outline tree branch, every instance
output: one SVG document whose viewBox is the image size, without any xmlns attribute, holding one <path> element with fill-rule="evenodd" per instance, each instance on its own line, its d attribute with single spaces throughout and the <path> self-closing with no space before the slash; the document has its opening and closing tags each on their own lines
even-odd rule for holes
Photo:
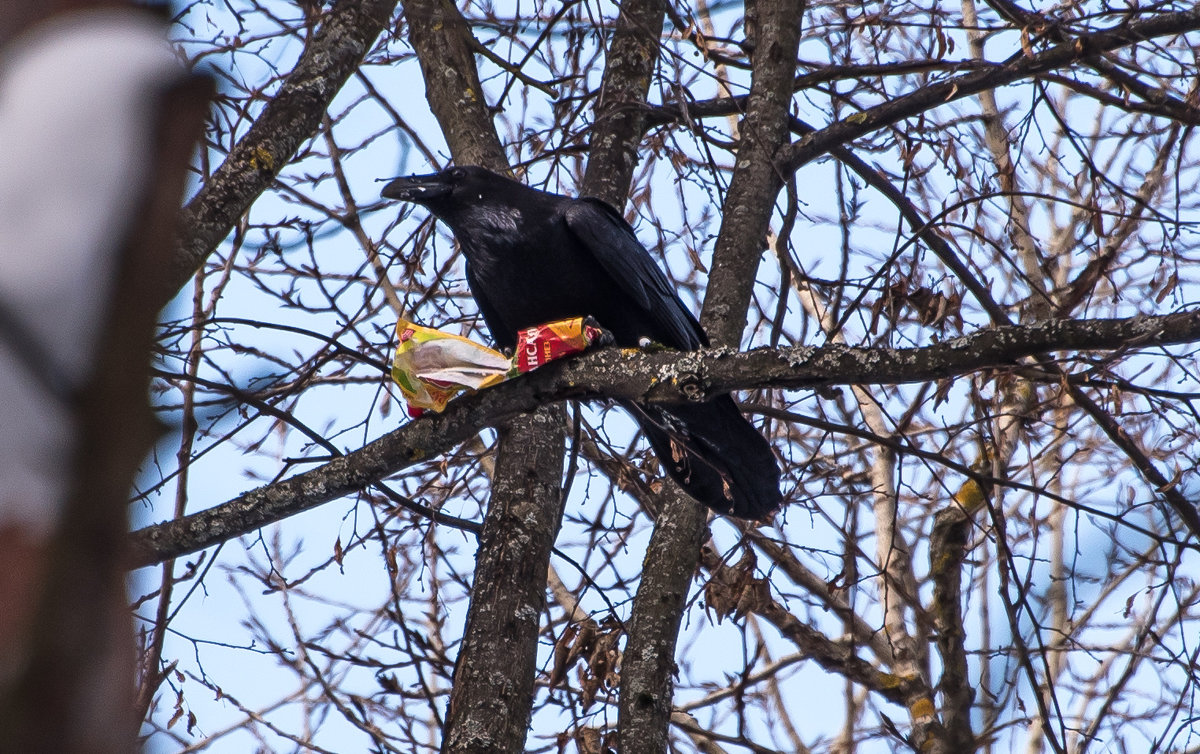
<svg viewBox="0 0 1200 754">
<path fill-rule="evenodd" d="M 645 101 L 657 61 L 665 13 L 664 0 L 626 0 L 621 3 L 619 16 L 607 49 L 605 73 L 599 101 L 595 107 L 595 121 L 589 139 L 589 157 L 581 193 L 601 198 L 618 208 L 624 204 L 638 159 L 638 146 L 644 131 L 647 112 Z"/>
<path fill-rule="evenodd" d="M 561 473 L 566 444 L 560 407 L 547 405 L 502 427 L 492 492 L 479 543 L 466 627 L 456 662 L 442 745 L 442 752 L 523 752 L 534 695 L 539 628 L 546 601 L 546 585 L 549 556 L 562 520 Z"/>
<path fill-rule="evenodd" d="M 367 487 L 371 483 L 440 454 L 487 428 L 496 426 L 543 404 L 570 398 L 588 399 L 615 398 L 667 405 L 737 390 L 771 387 L 796 389 L 845 384 L 895 384 L 951 378 L 982 369 L 1013 366 L 1023 357 L 1045 352 L 1142 348 L 1200 341 L 1200 310 L 1162 316 L 1087 320 L 1051 320 L 1036 324 L 989 329 L 926 347 L 903 349 L 879 349 L 834 345 L 822 347 L 765 348 L 740 353 L 721 348 L 684 353 L 611 348 L 556 362 L 512 381 L 453 401 L 443 413 L 422 417 L 351 453 L 305 473 L 257 489 L 214 508 L 181 519 L 144 528 L 133 534 L 137 567 L 200 550 Z"/>
<path fill-rule="evenodd" d="M 479 43 L 474 38 L 466 21 L 455 5 L 445 0 L 410 0 L 404 3 L 404 15 L 408 23 L 409 40 L 416 52 L 425 83 L 426 97 L 444 135 L 456 162 L 461 165 L 480 165 L 498 172 L 512 172 L 493 123 L 492 114 L 483 93 L 472 51 Z"/>
<path fill-rule="evenodd" d="M 934 585 L 932 604 L 930 608 L 937 632 L 936 644 L 941 660 L 942 670 L 938 687 L 943 699 L 941 728 L 936 734 L 952 751 L 965 752 L 973 750 L 974 739 L 970 720 L 974 691 L 969 679 L 965 642 L 966 637 L 961 602 L 961 570 L 965 559 L 967 542 L 972 520 L 959 506 L 954 505 L 938 511 L 930 538 L 930 572 Z"/>
<path fill-rule="evenodd" d="M 1169 480 L 1112 416 L 1087 396 L 1080 387 L 1065 379 L 1062 384 L 1074 403 L 1091 416 L 1109 438 L 1131 461 L 1135 467 L 1180 517 L 1196 541 L 1200 542 L 1200 513 L 1195 502 L 1191 501 L 1180 491 L 1176 480 Z"/>
<path fill-rule="evenodd" d="M 252 125 L 180 214 L 180 233 L 170 265 L 170 292 L 178 291 L 186 283 L 263 191 L 273 184 L 276 176 L 292 159 L 302 144 L 314 136 L 328 107 L 349 76 L 357 70 L 376 37 L 387 27 L 397 0 L 366 0 L 335 4 L 309 42 L 295 67 Z"/>
<path fill-rule="evenodd" d="M 497 457 L 490 501 L 481 532 L 464 636 L 456 659 L 450 702 L 442 737 L 442 752 L 523 752 L 533 702 L 540 615 L 545 607 L 547 570 L 551 551 L 560 526 L 563 502 L 560 488 L 565 444 L 564 416 L 559 406 L 528 406 L 534 413 L 510 415 L 499 433 Z M 446 0 L 412 0 L 404 5 L 410 40 L 416 50 L 426 86 L 426 96 L 458 165 L 481 165 L 500 172 L 511 172 L 480 82 L 472 51 L 480 46 L 456 5 Z"/>
<path fill-rule="evenodd" d="M 1032 55 L 1016 54 L 1001 68 L 976 71 L 925 86 L 911 93 L 851 115 L 791 144 L 780 151 L 777 159 L 781 172 L 790 173 L 838 145 L 847 144 L 859 137 L 941 105 L 1042 73 L 1063 68 L 1102 53 L 1164 35 L 1179 34 L 1200 28 L 1200 8 L 1173 13 L 1154 14 L 1144 20 L 1077 37 Z"/>
<path fill-rule="evenodd" d="M 772 156 L 788 139 L 787 122 L 804 0 L 747 2 L 747 28 L 754 45 L 752 79 L 746 114 L 738 126 L 741 136 L 737 164 L 725 202 L 701 319 L 711 342 L 736 348 L 740 341 L 774 201 L 782 183 L 772 163 Z M 699 545 L 705 538 L 706 510 L 673 488 L 656 521 L 635 600 L 622 674 L 618 722 L 621 750 L 629 754 L 662 752 L 668 747 L 667 731 L 671 715 L 673 659 L 689 585 L 699 557 Z"/>
</svg>

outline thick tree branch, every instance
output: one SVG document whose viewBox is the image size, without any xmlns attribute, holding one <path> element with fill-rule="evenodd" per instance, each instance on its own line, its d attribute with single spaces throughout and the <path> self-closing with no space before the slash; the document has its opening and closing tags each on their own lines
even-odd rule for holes
<svg viewBox="0 0 1200 754">
<path fill-rule="evenodd" d="M 663 537 L 677 537 L 670 501 L 685 497 L 674 483 L 665 484 L 660 500 L 667 515 L 659 515 L 649 544 L 630 618 L 626 625 L 627 640 L 622 662 L 618 705 L 621 748 L 629 753 L 664 750 L 672 699 L 673 650 L 693 568 L 694 555 L 680 563 L 657 562 L 663 551 Z M 645 126 L 645 101 L 657 62 L 665 10 L 663 0 L 623 0 L 615 29 L 606 50 L 604 81 L 590 137 L 590 152 L 581 194 L 600 197 L 618 208 L 624 205 L 638 160 L 638 148 Z M 699 550 L 700 533 L 689 529 L 691 551 Z"/>
<path fill-rule="evenodd" d="M 707 537 L 705 509 L 672 484 L 661 498 L 663 505 L 657 516 L 642 566 L 641 575 L 630 618 L 626 625 L 628 638 L 622 659 L 620 692 L 618 702 L 618 734 L 622 751 L 630 754 L 662 752 L 668 750 L 668 729 L 673 703 L 674 676 L 676 671 L 675 653 L 682 616 L 688 602 L 689 589 L 703 542 Z"/>
<path fill-rule="evenodd" d="M 546 583 L 550 552 L 562 520 L 560 480 L 565 447 L 562 412 L 558 406 L 545 406 L 502 427 L 491 498 L 480 538 L 466 628 L 456 662 L 442 745 L 442 752 L 523 752 L 534 697 L 539 628 L 546 601 Z"/>
<path fill-rule="evenodd" d="M 771 159 L 788 140 L 789 112 L 799 36 L 799 23 L 805 3 L 793 0 L 785 3 L 750 3 L 747 8 L 747 25 L 754 41 L 752 60 L 754 70 L 746 113 L 739 126 L 741 137 L 737 155 L 737 163 L 726 198 L 721 228 L 713 253 L 713 268 L 710 275 L 701 320 L 713 344 L 736 346 L 740 343 L 758 265 L 763 252 L 768 228 L 776 197 L 783 185 L 782 175 Z"/>
<path fill-rule="evenodd" d="M 662 551 L 662 537 L 675 534 L 671 516 L 660 516 L 648 547 L 627 631 L 627 643 L 621 667 L 619 699 L 619 734 L 625 752 L 665 750 L 667 721 L 670 713 L 674 647 L 679 621 L 660 620 L 662 613 L 680 614 L 686 600 L 694 559 L 676 565 L 654 562 Z M 665 11 L 664 0 L 623 0 L 615 29 L 606 50 L 604 81 L 590 137 L 590 153 L 581 193 L 599 197 L 618 207 L 624 205 L 638 160 L 638 148 L 645 126 L 645 101 L 657 62 Z M 664 486 L 662 500 L 682 499 L 683 495 L 674 483 Z M 692 533 L 691 550 L 699 550 L 699 534 Z M 652 604 L 641 596 L 645 593 L 654 595 Z"/>
<path fill-rule="evenodd" d="M 428 460 L 477 434 L 482 428 L 497 426 L 540 405 L 568 398 L 595 399 L 610 397 L 653 403 L 675 403 L 737 390 L 769 387 L 798 389 L 841 384 L 894 384 L 950 378 L 981 369 L 1013 366 L 1023 357 L 1046 352 L 1144 348 L 1200 341 L 1200 310 L 1162 316 L 1088 320 L 1053 320 L 1031 325 L 989 329 L 931 346 L 907 349 L 878 349 L 844 346 L 761 349 L 739 353 L 724 348 L 694 352 L 648 352 L 611 348 L 555 363 L 499 386 L 455 400 L 445 412 L 416 420 L 359 449 L 309 472 L 263 487 L 214 508 L 178 520 L 144 528 L 133 534 L 138 566 L 153 564 L 252 532 L 262 526 L 354 492 L 414 464 Z"/>
<path fill-rule="evenodd" d="M 425 83 L 427 99 L 457 164 L 482 166 L 498 172 L 510 172 L 510 166 L 493 124 L 492 115 L 482 89 L 472 52 L 479 44 L 474 38 L 466 21 L 455 5 L 447 0 L 409 0 L 402 5 L 409 30 L 409 40 L 416 52 Z"/>
<path fill-rule="evenodd" d="M 787 123 L 804 0 L 747 2 L 747 32 L 754 45 L 752 79 L 746 114 L 739 125 L 740 142 L 736 167 L 726 199 L 701 319 L 712 343 L 736 348 L 740 343 L 756 273 L 774 202 L 782 184 L 771 159 L 788 138 Z M 689 585 L 699 557 L 699 544 L 704 540 L 707 510 L 677 492 L 666 499 L 655 524 L 634 606 L 622 674 L 622 686 L 618 703 L 620 748 L 628 754 L 661 752 L 668 748 L 667 731 L 671 715 L 673 658 Z"/>
<path fill-rule="evenodd" d="M 328 107 L 349 76 L 357 70 L 376 37 L 387 27 L 397 0 L 364 0 L 335 4 L 309 42 L 296 65 L 247 132 L 230 151 L 225 160 L 181 212 L 179 237 L 170 263 L 170 291 L 175 292 L 187 282 L 263 191 L 273 184 L 275 177 L 292 159 L 302 144 L 314 136 Z"/>
<path fill-rule="evenodd" d="M 973 750 L 974 739 L 970 716 L 975 693 L 969 677 L 965 640 L 965 630 L 961 599 L 962 570 L 971 523 L 969 515 L 956 505 L 942 509 L 936 515 L 930 539 L 930 572 L 934 586 L 931 610 L 937 632 L 936 643 L 941 660 L 942 669 L 938 689 L 942 696 L 941 727 L 935 737 L 949 746 L 949 751 L 964 752 Z"/>
<path fill-rule="evenodd" d="M 598 197 L 619 208 L 624 204 L 638 159 L 638 146 L 645 128 L 646 110 L 645 101 L 658 56 L 665 11 L 664 0 L 627 0 L 621 3 L 619 16 L 607 49 L 605 74 L 589 140 L 589 157 L 581 194 Z"/>
</svg>

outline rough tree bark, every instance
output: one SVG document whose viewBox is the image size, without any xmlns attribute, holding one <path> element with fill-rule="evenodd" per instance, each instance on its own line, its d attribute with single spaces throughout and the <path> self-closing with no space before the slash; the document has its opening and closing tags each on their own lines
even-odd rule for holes
<svg viewBox="0 0 1200 754">
<path fill-rule="evenodd" d="M 466 627 L 458 652 L 441 748 L 443 752 L 522 752 L 533 703 L 540 618 L 545 605 L 545 583 L 550 554 L 562 517 L 561 480 L 565 443 L 565 424 L 561 404 L 540 407 L 509 422 L 499 433 L 491 497 L 480 537 Z M 417 0 L 404 4 L 410 40 L 419 57 L 426 84 L 426 94 L 457 164 L 477 164 L 499 172 L 511 171 L 492 122 L 471 51 L 473 35 L 456 7 L 445 0 Z"/>
<path fill-rule="evenodd" d="M 776 195 L 783 184 L 772 161 L 777 150 L 787 143 L 789 107 L 804 0 L 747 3 L 747 29 L 753 72 L 746 113 L 741 122 L 737 162 L 726 198 L 701 320 L 712 343 L 735 348 L 740 344 L 753 284 Z M 624 753 L 666 751 L 672 706 L 672 683 L 675 649 L 688 591 L 705 537 L 706 510 L 678 492 L 665 496 L 647 551 L 629 625 L 629 636 L 622 666 L 622 685 L 618 705 L 620 746 Z"/>
</svg>

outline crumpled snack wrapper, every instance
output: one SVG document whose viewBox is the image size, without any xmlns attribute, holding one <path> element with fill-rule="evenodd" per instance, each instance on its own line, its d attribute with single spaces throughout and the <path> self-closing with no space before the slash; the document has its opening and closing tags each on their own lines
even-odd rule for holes
<svg viewBox="0 0 1200 754">
<path fill-rule="evenodd" d="M 442 411 L 450 399 L 467 389 L 477 389 L 501 382 L 506 378 L 512 362 L 502 354 L 459 336 L 420 326 L 401 317 L 397 323 L 398 346 L 392 364 L 391 375 L 407 402 L 410 416 L 418 416 L 426 410 Z"/>
<path fill-rule="evenodd" d="M 564 356 L 582 351 L 592 344 L 606 340 L 606 333 L 589 318 L 580 317 L 537 326 L 519 332 L 516 353 L 511 359 L 499 352 L 476 343 L 464 337 L 421 326 L 401 317 L 397 323 L 398 344 L 390 373 L 407 402 L 409 415 L 417 418 L 427 410 L 441 412 L 452 398 L 465 391 L 485 388 Z"/>
</svg>

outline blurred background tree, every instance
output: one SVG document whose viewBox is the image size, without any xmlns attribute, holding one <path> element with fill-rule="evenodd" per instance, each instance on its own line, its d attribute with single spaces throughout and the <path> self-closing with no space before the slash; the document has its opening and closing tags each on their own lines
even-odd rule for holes
<svg viewBox="0 0 1200 754">
<path fill-rule="evenodd" d="M 1200 11 L 1191 4 L 956 2 L 467 2 L 226 2 L 181 3 L 171 31 L 182 56 L 220 81 L 171 267 L 180 293 L 166 312 L 154 369 L 157 411 L 178 430 L 158 447 L 137 483 L 134 609 L 141 635 L 139 702 L 151 751 L 450 751 L 1195 751 L 1200 572 L 1197 262 Z M 723 380 L 773 443 L 784 469 L 785 508 L 765 526 L 714 518 L 667 483 L 631 423 L 605 401 L 561 402 L 510 384 L 410 422 L 387 375 L 396 317 L 485 340 L 453 240 L 421 210 L 380 201 L 380 180 L 452 164 L 482 164 L 553 192 L 599 196 L 622 210 L 719 346 L 780 349 L 781 358 L 733 363 Z M 619 389 L 597 359 L 572 377 Z M 704 385 L 728 358 L 687 365 Z"/>
</svg>

